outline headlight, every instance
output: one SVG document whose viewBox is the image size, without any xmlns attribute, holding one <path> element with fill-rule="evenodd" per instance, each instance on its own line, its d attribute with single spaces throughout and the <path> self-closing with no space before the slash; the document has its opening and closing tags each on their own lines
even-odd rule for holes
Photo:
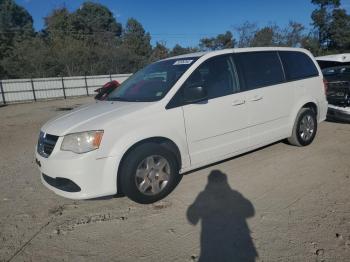
<svg viewBox="0 0 350 262">
<path fill-rule="evenodd" d="M 69 134 L 65 136 L 61 145 L 61 150 L 66 151 L 72 151 L 72 152 L 80 154 L 81 153 L 85 153 L 99 148 L 101 141 L 102 141 L 103 131 L 88 131 L 84 132 L 76 133 Z"/>
</svg>

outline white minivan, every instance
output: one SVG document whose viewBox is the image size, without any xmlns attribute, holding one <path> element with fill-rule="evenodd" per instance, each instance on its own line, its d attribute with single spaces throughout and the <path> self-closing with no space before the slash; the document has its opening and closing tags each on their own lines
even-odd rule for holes
<svg viewBox="0 0 350 262">
<path fill-rule="evenodd" d="M 181 179 L 183 173 L 266 145 L 287 138 L 292 145 L 305 146 L 311 143 L 316 135 L 317 124 L 326 118 L 327 104 L 322 74 L 313 56 L 307 50 L 292 48 L 244 48 L 183 55 L 162 60 L 149 65 L 132 76 L 108 96 L 107 100 L 94 102 L 51 120 L 42 127 L 36 150 L 36 161 L 40 169 L 42 182 L 50 189 L 62 196 L 74 199 L 86 199 L 121 193 L 140 203 L 151 203 L 163 198 L 173 190 Z"/>
</svg>

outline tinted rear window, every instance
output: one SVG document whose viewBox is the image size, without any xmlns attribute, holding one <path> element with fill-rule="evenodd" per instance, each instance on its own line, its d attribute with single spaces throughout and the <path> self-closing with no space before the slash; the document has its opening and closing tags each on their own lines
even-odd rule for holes
<svg viewBox="0 0 350 262">
<path fill-rule="evenodd" d="M 279 83 L 284 82 L 284 75 L 280 60 L 277 52 L 272 52 L 268 51 L 266 52 L 255 52 L 239 53 L 235 55 L 235 61 L 237 62 L 240 74 L 245 84 L 244 90 L 249 90 L 261 87 L 278 84 Z"/>
<path fill-rule="evenodd" d="M 319 74 L 317 69 L 310 57 L 305 54 L 301 52 L 289 51 L 280 51 L 280 56 L 284 67 L 287 80 L 296 80 L 311 77 L 318 76 Z"/>
</svg>

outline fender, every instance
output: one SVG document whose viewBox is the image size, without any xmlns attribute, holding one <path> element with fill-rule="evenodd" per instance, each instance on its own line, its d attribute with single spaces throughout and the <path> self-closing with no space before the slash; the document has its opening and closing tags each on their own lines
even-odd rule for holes
<svg viewBox="0 0 350 262">
<path fill-rule="evenodd" d="M 312 103 L 316 105 L 318 112 L 319 110 L 319 106 L 317 100 L 313 97 L 303 96 L 305 97 L 300 98 L 293 109 L 292 113 L 290 115 L 290 132 L 292 132 L 294 124 L 296 120 L 297 115 L 301 108 L 305 105 L 309 103 Z"/>
<path fill-rule="evenodd" d="M 182 168 L 186 167 L 190 165 L 190 160 L 184 124 L 182 108 L 177 108 L 170 110 L 165 110 L 156 114 L 149 113 L 141 118 L 136 118 L 129 121 L 122 121 L 118 122 L 119 129 L 107 128 L 105 130 L 113 130 L 113 132 L 109 131 L 105 133 L 102 142 L 103 143 L 97 157 L 99 158 L 112 157 L 117 159 L 120 161 L 123 156 L 131 147 L 137 143 L 150 138 L 159 137 L 167 139 L 173 142 L 178 147 L 181 158 Z M 116 122 L 111 122 L 110 125 L 116 126 Z"/>
<path fill-rule="evenodd" d="M 110 151 L 110 156 L 115 157 L 116 155 L 120 161 L 127 151 L 133 146 L 138 143 L 151 138 L 164 138 L 171 141 L 178 147 L 180 154 L 182 164 L 181 169 L 188 167 L 190 164 L 190 158 L 188 153 L 187 144 L 184 140 L 179 137 L 173 136 L 164 136 L 164 133 L 155 133 L 150 131 L 142 130 L 142 136 L 136 136 L 137 133 L 131 134 L 127 136 L 123 137 L 115 143 L 111 152 Z M 140 131 L 135 131 L 138 132 Z"/>
</svg>

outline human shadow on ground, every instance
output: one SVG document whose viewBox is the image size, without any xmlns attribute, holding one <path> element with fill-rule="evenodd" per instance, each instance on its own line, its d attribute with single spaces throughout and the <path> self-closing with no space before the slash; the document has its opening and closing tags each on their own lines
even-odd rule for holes
<svg viewBox="0 0 350 262">
<path fill-rule="evenodd" d="M 202 230 L 201 233 L 201 250 L 199 258 L 200 262 L 218 261 L 222 262 L 226 261 L 235 262 L 255 261 L 258 255 L 251 237 L 249 228 L 246 219 L 254 216 L 255 212 L 252 203 L 236 190 L 231 189 L 227 181 L 227 175 L 218 170 L 213 170 L 208 177 L 208 182 L 204 190 L 199 194 L 194 202 L 187 210 L 187 218 L 190 223 L 194 225 L 201 221 Z"/>
</svg>

